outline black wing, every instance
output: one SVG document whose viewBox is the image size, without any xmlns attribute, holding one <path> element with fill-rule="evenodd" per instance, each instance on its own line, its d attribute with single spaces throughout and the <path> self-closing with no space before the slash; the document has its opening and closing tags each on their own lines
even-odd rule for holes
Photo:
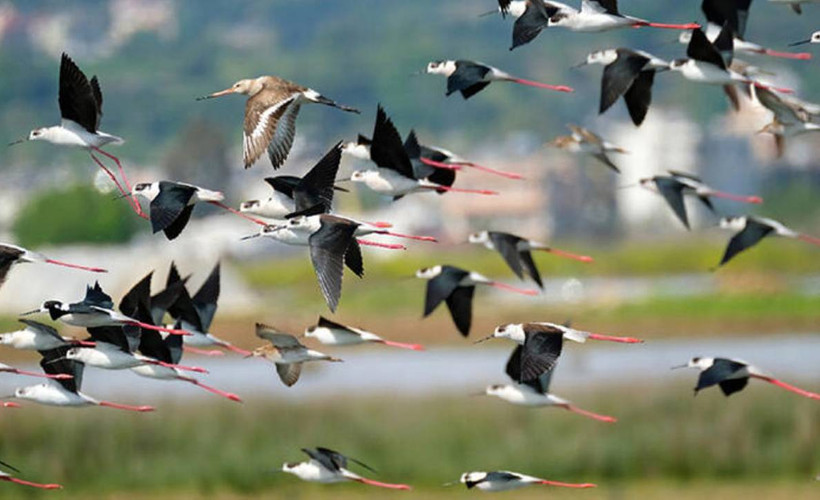
<svg viewBox="0 0 820 500">
<path fill-rule="evenodd" d="M 607 110 L 622 96 L 630 89 L 637 78 L 650 59 L 633 51 L 626 49 L 616 49 L 617 57 L 615 61 L 605 67 L 602 79 L 599 113 L 602 114 Z"/>
<path fill-rule="evenodd" d="M 701 372 L 695 390 L 696 392 L 701 390 L 721 383 L 731 378 L 746 367 L 746 364 L 723 358 L 716 358 L 712 366 Z"/>
<path fill-rule="evenodd" d="M 32 320 L 22 318 L 18 320 L 27 326 L 40 333 L 46 334 L 56 339 L 63 340 L 62 336 L 58 332 L 54 327 Z"/>
<path fill-rule="evenodd" d="M 655 177 L 654 181 L 659 191 L 675 214 L 688 230 L 690 228 L 688 218 L 684 201 L 683 192 L 684 185 L 671 177 Z"/>
<path fill-rule="evenodd" d="M 150 295 L 150 290 L 153 270 L 135 285 L 124 295 L 120 301 L 119 308 L 122 313 L 131 317 L 136 317 L 139 310 L 139 306 L 143 305 L 147 307 L 151 300 Z"/>
<path fill-rule="evenodd" d="M 96 281 L 94 287 L 87 286 L 86 295 L 82 302 L 82 304 L 90 306 L 95 306 L 106 309 L 112 309 L 114 306 L 113 299 L 103 291 L 98 281 Z"/>
<path fill-rule="evenodd" d="M 303 177 L 293 192 L 296 213 L 307 210 L 318 205 L 323 208 L 323 213 L 330 213 L 334 192 L 334 184 L 341 158 L 341 142 L 339 142 Z"/>
<path fill-rule="evenodd" d="M 360 278 L 364 277 L 364 268 L 361 248 L 357 240 L 354 238 L 350 243 L 344 256 L 344 263 L 354 274 Z"/>
<path fill-rule="evenodd" d="M 691 39 L 687 48 L 687 56 L 692 59 L 704 62 L 710 63 L 723 69 L 727 69 L 724 59 L 720 52 L 708 39 L 700 28 L 693 30 Z"/>
<path fill-rule="evenodd" d="M 511 50 L 528 43 L 535 39 L 540 33 L 540 32 L 548 27 L 549 18 L 556 13 L 558 9 L 554 8 L 549 8 L 544 4 L 542 0 L 527 0 L 524 13 L 515 22 L 513 28 Z"/>
<path fill-rule="evenodd" d="M 200 330 L 204 332 L 209 331 L 215 314 L 220 293 L 220 264 L 217 262 L 207 279 L 192 298 L 193 305 L 197 312 L 197 314 L 200 319 L 200 326 L 205 330 Z"/>
<path fill-rule="evenodd" d="M 614 15 L 620 15 L 618 9 L 617 4 L 617 0 L 584 0 L 594 4 L 598 4 L 602 10 L 603 10 L 607 13 Z"/>
<path fill-rule="evenodd" d="M 744 376 L 744 378 L 734 379 L 725 380 L 717 384 L 725 396 L 729 396 L 734 393 L 742 390 L 748 384 L 749 378 Z"/>
<path fill-rule="evenodd" d="M 715 48 L 722 56 L 727 67 L 732 64 L 734 47 L 734 34 L 732 28 L 727 24 L 723 26 L 723 27 L 718 36 L 714 41 L 713 44 Z"/>
<path fill-rule="evenodd" d="M 275 191 L 284 195 L 293 200 L 293 191 L 301 179 L 297 176 L 281 175 L 283 176 L 268 177 L 263 180 L 270 185 Z"/>
<path fill-rule="evenodd" d="M 169 314 L 175 319 L 188 324 L 197 331 L 206 333 L 202 326 L 202 323 L 196 308 L 186 288 L 184 286 L 180 288 L 176 301 L 168 308 Z"/>
<path fill-rule="evenodd" d="M 0 244 L 0 287 L 4 283 L 7 274 L 12 266 L 16 263 L 20 256 L 25 252 L 20 249 L 10 246 Z"/>
<path fill-rule="evenodd" d="M 42 355 L 40 365 L 45 373 L 50 375 L 67 374 L 74 376 L 70 379 L 64 379 L 54 380 L 70 392 L 78 392 L 82 385 L 82 377 L 84 365 L 73 360 L 65 359 L 69 346 L 63 346 L 50 350 L 38 352 Z"/>
<path fill-rule="evenodd" d="M 469 272 L 450 266 L 442 266 L 442 273 L 427 282 L 424 315 L 427 316 L 433 312 L 439 304 L 448 298 L 458 287 L 463 278 L 469 275 Z"/>
<path fill-rule="evenodd" d="M 185 281 L 177 281 L 168 286 L 163 290 L 150 298 L 150 309 L 151 323 L 155 325 L 159 325 L 163 324 L 163 318 L 168 310 L 178 299 L 181 292 L 185 285 Z"/>
<path fill-rule="evenodd" d="M 396 128 L 380 104 L 377 109 L 377 115 L 374 130 L 370 153 L 372 161 L 379 167 L 393 170 L 401 175 L 411 179 L 415 179 L 411 162 L 405 150 L 400 136 Z"/>
<path fill-rule="evenodd" d="M 518 247 L 518 243 L 522 241 L 522 238 L 508 233 L 490 231 L 488 235 L 495 248 L 501 255 L 507 264 L 519 279 L 523 279 L 523 268 Z"/>
<path fill-rule="evenodd" d="M 446 96 L 455 92 L 460 91 L 466 100 L 470 97 L 481 90 L 490 83 L 483 80 L 492 68 L 470 61 L 460 60 L 455 62 L 456 70 L 447 78 L 447 89 Z"/>
<path fill-rule="evenodd" d="M 516 380 L 521 377 L 521 372 L 522 354 L 525 348 L 521 345 L 517 345 L 510 357 L 505 368 L 505 372 L 511 379 Z M 531 380 L 519 382 L 522 384 L 528 386 L 540 394 L 548 394 L 552 376 L 554 369 L 543 372 L 540 376 Z"/>
<path fill-rule="evenodd" d="M 330 329 L 343 330 L 343 331 L 354 332 L 350 328 L 342 324 L 334 322 L 320 315 L 317 326 Z"/>
<path fill-rule="evenodd" d="M 86 329 L 94 342 L 103 342 L 109 344 L 114 345 L 124 352 L 129 353 L 133 352 L 139 345 L 139 338 L 141 329 L 138 327 L 125 329 L 125 327 L 115 326 L 103 326 L 99 327 L 91 327 Z"/>
<path fill-rule="evenodd" d="M 653 70 L 647 70 L 640 73 L 624 96 L 624 100 L 633 123 L 637 126 L 641 125 L 647 115 L 652 99 L 652 88 L 656 72 Z"/>
<path fill-rule="evenodd" d="M 719 26 L 729 25 L 735 35 L 742 37 L 743 33 L 740 24 L 739 11 L 737 1 L 733 0 L 702 0 L 701 9 L 709 23 Z M 745 18 L 743 29 L 745 30 Z"/>
<path fill-rule="evenodd" d="M 344 260 L 346 254 L 354 238 L 354 233 L 358 225 L 332 216 L 322 216 L 320 229 L 310 236 L 309 241 L 311 260 L 322 292 L 331 311 L 335 311 L 341 294 Z"/>
<path fill-rule="evenodd" d="M 563 348 L 563 332 L 550 327 L 544 326 L 542 331 L 528 332 L 520 357 L 520 364 L 517 368 L 508 366 L 508 375 L 517 382 L 522 383 L 530 382 L 537 379 L 544 373 L 550 371 L 554 368 Z"/>
<path fill-rule="evenodd" d="M 195 187 L 182 185 L 173 182 L 161 181 L 159 185 L 159 193 L 150 204 L 150 213 L 153 232 L 165 231 L 169 240 L 173 239 L 180 234 L 183 227 L 174 224 L 183 219 L 186 224 L 193 207 L 189 202 L 196 191 Z"/>
<path fill-rule="evenodd" d="M 758 222 L 753 219 L 747 219 L 744 229 L 739 232 L 732 237 L 718 266 L 722 266 L 738 254 L 756 244 L 773 231 L 772 227 Z"/>
<path fill-rule="evenodd" d="M 522 264 L 526 272 L 541 289 L 543 289 L 543 285 L 540 273 L 532 257 L 531 251 L 527 250 L 523 250 L 519 252 L 519 257 Z"/>
<path fill-rule="evenodd" d="M 470 286 L 466 287 L 457 287 L 446 299 L 446 303 L 452 319 L 460 333 L 464 336 L 468 336 L 471 328 L 472 310 L 472 304 L 475 286 Z"/>
<path fill-rule="evenodd" d="M 344 455 L 340 453 L 330 449 L 322 447 L 317 447 L 316 451 L 327 456 L 331 457 L 334 463 L 338 464 L 342 467 L 347 467 L 347 461 L 353 462 L 373 472 L 378 472 L 366 464 L 358 460 Z"/>
<path fill-rule="evenodd" d="M 59 82 L 59 94 L 58 101 L 62 118 L 75 122 L 91 133 L 96 133 L 96 126 L 98 122 L 98 114 L 99 110 L 94 90 L 85 75 L 66 53 L 62 53 Z"/>
</svg>

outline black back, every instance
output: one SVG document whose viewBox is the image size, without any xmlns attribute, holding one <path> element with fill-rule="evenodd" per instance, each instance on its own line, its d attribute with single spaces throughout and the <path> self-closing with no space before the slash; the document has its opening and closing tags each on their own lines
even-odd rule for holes
<svg viewBox="0 0 820 500">
<path fill-rule="evenodd" d="M 113 309 L 114 306 L 113 299 L 103 291 L 97 280 L 93 287 L 87 286 L 86 294 L 81 304 L 88 306 L 95 306 L 106 309 Z"/>
<path fill-rule="evenodd" d="M 720 267 L 729 261 L 741 252 L 755 245 L 774 230 L 771 226 L 760 222 L 748 216 L 744 229 L 739 232 L 732 237 L 719 264 Z"/>
<path fill-rule="evenodd" d="M 513 353 L 507 367 L 507 374 L 515 381 L 519 383 L 527 383 L 538 379 L 541 375 L 554 369 L 563 347 L 563 332 L 548 325 L 528 325 L 526 332 L 526 339 L 519 354 Z M 517 366 L 512 360 L 517 356 Z"/>
<path fill-rule="evenodd" d="M 541 0 L 527 0 L 524 13 L 515 22 L 513 28 L 511 50 L 528 43 L 535 39 L 540 33 L 540 32 L 548 27 L 549 18 L 559 9 L 546 6 Z"/>
<path fill-rule="evenodd" d="M 692 37 L 687 48 L 687 56 L 695 60 L 712 64 L 722 69 L 727 70 L 725 61 L 719 50 L 710 42 L 702 30 L 698 28 L 692 31 Z"/>
<path fill-rule="evenodd" d="M 472 309 L 472 305 L 475 286 L 469 286 L 465 287 L 457 287 L 446 299 L 447 306 L 452 319 L 458 330 L 464 337 L 468 336 L 471 328 Z"/>
<path fill-rule="evenodd" d="M 378 107 L 370 153 L 371 159 L 378 167 L 392 170 L 407 178 L 415 179 L 412 165 L 400 136 L 396 128 L 380 104 Z"/>
<path fill-rule="evenodd" d="M 615 50 L 618 56 L 616 60 L 605 67 L 602 79 L 599 112 L 601 114 L 607 110 L 622 96 L 631 88 L 643 69 L 650 60 L 650 59 L 629 49 L 620 48 Z"/>
<path fill-rule="evenodd" d="M 302 451 L 308 455 L 312 459 L 320 463 L 326 468 L 331 471 L 336 472 L 343 468 L 347 468 L 348 461 L 353 462 L 373 472 L 377 472 L 374 469 L 360 461 L 357 460 L 330 449 L 322 447 L 318 447 L 314 449 L 307 449 L 303 448 Z"/>
<path fill-rule="evenodd" d="M 651 104 L 652 96 L 652 88 L 656 72 L 653 70 L 648 70 L 640 73 L 628 91 L 624 94 L 624 98 L 628 111 L 633 122 L 636 126 L 640 126 L 644 120 Z"/>
<path fill-rule="evenodd" d="M 354 233 L 359 225 L 351 221 L 330 215 L 322 215 L 320 229 L 309 237 L 310 254 L 312 263 L 322 292 L 331 311 L 335 311 L 341 294 L 344 261 L 352 242 L 355 240 Z"/>
<path fill-rule="evenodd" d="M 729 25 L 734 35 L 741 39 L 744 36 L 751 0 L 702 0 L 701 8 L 709 23 L 719 26 Z"/>
<path fill-rule="evenodd" d="M 458 288 L 461 281 L 470 274 L 468 271 L 452 266 L 444 265 L 439 275 L 429 280 L 427 284 L 425 301 L 424 316 L 427 316 L 433 312 L 439 304 L 445 300 Z"/>
<path fill-rule="evenodd" d="M 169 240 L 175 239 L 182 231 L 190 218 L 194 206 L 188 204 L 196 191 L 195 187 L 180 184 L 168 181 L 159 181 L 159 193 L 150 204 L 150 215 L 153 233 L 163 231 Z"/>
<path fill-rule="evenodd" d="M 63 53 L 61 59 L 59 82 L 59 95 L 58 100 L 62 119 L 74 121 L 90 133 L 96 133 L 101 113 L 102 95 L 99 88 L 99 84 L 95 76 L 93 87 L 84 74 L 67 54 Z"/>
<path fill-rule="evenodd" d="M 701 372 L 698 381 L 695 391 L 696 392 L 709 387 L 723 383 L 726 383 L 726 388 L 721 387 L 723 391 L 727 396 L 742 389 L 748 381 L 748 377 L 743 377 L 729 382 L 739 371 L 747 367 L 747 364 L 724 358 L 715 358 L 712 366 Z M 735 380 L 743 380 L 745 381 L 741 384 Z M 727 394 L 726 389 L 730 391 Z"/>
<path fill-rule="evenodd" d="M 206 280 L 192 298 L 192 302 L 200 321 L 200 326 L 205 329 L 201 332 L 207 332 L 210 328 L 217 308 L 217 304 L 220 293 L 220 264 L 218 261 Z"/>
<path fill-rule="evenodd" d="M 690 227 L 684 201 L 683 192 L 684 185 L 678 181 L 671 177 L 663 176 L 655 176 L 654 181 L 659 191 L 675 214 L 688 230 Z"/>
<path fill-rule="evenodd" d="M 74 377 L 70 379 L 59 379 L 55 381 L 69 391 L 75 393 L 79 391 L 82 385 L 82 379 L 84 364 L 74 360 L 64 359 L 69 348 L 67 345 L 50 350 L 44 351 L 39 351 L 42 357 L 40 365 L 45 373 L 51 375 L 68 374 Z"/>
<path fill-rule="evenodd" d="M 344 325 L 330 320 L 322 316 L 320 316 L 318 321 L 317 326 L 330 329 L 343 330 L 343 331 L 354 332 L 350 328 Z"/>
<path fill-rule="evenodd" d="M 524 240 L 516 235 L 508 233 L 491 231 L 487 234 L 495 248 L 501 255 L 505 261 L 519 279 L 523 279 L 523 269 L 518 248 L 518 244 Z"/>
<path fill-rule="evenodd" d="M 491 83 L 483 80 L 491 70 L 489 67 L 472 61 L 462 60 L 455 61 L 456 69 L 447 79 L 447 96 L 457 91 L 461 93 L 464 99 L 468 99 Z"/>
</svg>

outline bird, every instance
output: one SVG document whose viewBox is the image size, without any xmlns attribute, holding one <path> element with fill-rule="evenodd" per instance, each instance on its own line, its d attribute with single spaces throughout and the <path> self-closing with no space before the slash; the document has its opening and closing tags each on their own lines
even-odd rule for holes
<svg viewBox="0 0 820 500">
<path fill-rule="evenodd" d="M 724 217 L 719 222 L 720 228 L 736 231 L 735 235 L 731 238 L 718 267 L 723 266 L 741 252 L 755 245 L 767 236 L 773 235 L 800 240 L 820 247 L 820 238 L 813 237 L 793 230 L 778 221 L 768 218 L 747 215 L 743 216 Z"/>
<path fill-rule="evenodd" d="M 31 482 L 14 477 L 11 473 L 0 469 L 0 481 L 4 481 L 22 485 L 42 489 L 60 489 L 63 487 L 59 484 L 46 484 Z M 0 461 L 0 466 L 11 471 L 19 473 L 20 471 L 14 467 L 4 462 Z"/>
<path fill-rule="evenodd" d="M 43 405 L 76 407 L 81 406 L 101 406 L 130 411 L 143 412 L 154 411 L 152 406 L 132 406 L 95 399 L 81 392 L 82 376 L 84 367 L 82 363 L 64 358 L 69 347 L 60 347 L 55 349 L 40 352 L 42 356 L 40 364 L 46 374 L 67 374 L 73 377 L 68 379 L 59 379 L 54 383 L 45 383 L 37 385 L 22 387 L 15 389 L 13 396 L 16 399 L 35 402 Z"/>
<path fill-rule="evenodd" d="M 590 488 L 598 486 L 591 483 L 568 483 L 548 480 L 515 472 L 501 470 L 499 471 L 476 471 L 466 472 L 461 475 L 459 482 L 464 484 L 469 489 L 474 489 L 490 492 L 506 491 L 513 490 L 533 485 L 542 485 L 573 488 Z"/>
<path fill-rule="evenodd" d="M 43 303 L 40 308 L 24 313 L 23 316 L 39 313 L 48 313 L 53 321 L 61 321 L 69 325 L 87 328 L 110 326 L 132 325 L 165 332 L 171 334 L 188 335 L 187 331 L 150 325 L 138 321 L 113 310 L 114 304 L 112 299 L 100 288 L 99 281 L 93 287 L 87 286 L 85 298 L 80 302 L 67 304 L 60 301 L 50 300 Z"/>
<path fill-rule="evenodd" d="M 554 248 L 545 244 L 509 233 L 496 231 L 479 231 L 469 235 L 468 243 L 483 245 L 487 249 L 497 251 L 519 279 L 523 279 L 525 273 L 543 290 L 543 283 L 538 269 L 532 257 L 532 250 L 539 250 L 563 257 L 587 263 L 594 262 L 590 256 L 578 255 Z"/>
<path fill-rule="evenodd" d="M 648 27 L 685 30 L 696 29 L 701 26 L 695 23 L 681 24 L 670 24 L 650 22 L 645 20 L 621 14 L 618 9 L 617 0 L 582 0 L 580 10 L 574 10 L 563 9 L 550 16 L 548 27 L 563 27 L 572 31 L 583 32 L 600 32 L 623 28 L 633 28 Z"/>
<path fill-rule="evenodd" d="M 372 140 L 368 140 L 362 136 L 354 143 L 347 143 L 343 148 L 343 152 L 358 158 L 372 161 L 376 165 L 376 169 L 353 171 L 350 178 L 352 182 L 361 183 L 377 193 L 392 197 L 395 201 L 410 193 L 429 191 L 444 192 L 456 192 L 495 195 L 496 191 L 459 189 L 449 186 L 456 180 L 452 172 L 446 173 L 448 182 L 442 183 L 436 182 L 438 177 L 431 167 L 422 165 L 424 170 L 416 169 L 398 131 L 382 106 L 378 105 Z"/>
<path fill-rule="evenodd" d="M 177 321 L 175 326 L 191 333 L 183 338 L 183 344 L 186 349 L 198 354 L 211 355 L 223 352 L 203 350 L 198 348 L 216 346 L 246 356 L 251 352 L 236 346 L 210 333 L 211 326 L 217 309 L 217 304 L 220 294 L 221 268 L 218 262 L 192 298 L 185 286 L 186 281 L 181 278 L 175 264 L 172 261 L 166 282 L 165 297 L 158 295 L 151 297 L 152 320 L 154 324 L 160 324 L 166 311 Z"/>
<path fill-rule="evenodd" d="M 36 377 L 41 378 L 58 379 L 69 379 L 74 377 L 68 374 L 58 374 L 54 375 L 46 374 L 17 369 L 6 364 L 0 362 L 0 373 L 8 373 L 26 376 Z"/>
<path fill-rule="evenodd" d="M 812 3 L 820 3 L 820 0 L 769 0 L 769 2 L 789 5 L 796 14 L 802 14 L 802 5 Z"/>
<path fill-rule="evenodd" d="M 595 413 L 579 408 L 567 400 L 549 393 L 549 387 L 554 368 L 547 370 L 540 370 L 540 374 L 534 379 L 513 384 L 496 384 L 487 386 L 484 391 L 475 395 L 496 397 L 514 405 L 531 407 L 552 406 L 562 408 L 574 413 L 606 423 L 615 423 L 617 418 Z M 506 373 L 514 380 L 520 379 L 522 375 L 524 354 L 527 349 L 525 345 L 519 345 L 514 349 L 506 366 Z"/>
<path fill-rule="evenodd" d="M 94 342 L 82 341 L 68 337 L 64 337 L 59 334 L 56 329 L 50 326 L 36 321 L 25 319 L 18 319 L 26 328 L 12 332 L 0 334 L 0 345 L 8 345 L 16 349 L 25 350 L 36 350 L 41 351 L 54 349 L 60 347 L 74 345 L 80 345 L 93 346 Z"/>
<path fill-rule="evenodd" d="M 733 51 L 742 52 L 789 59 L 806 60 L 813 58 L 810 53 L 792 53 L 773 50 L 749 41 L 744 38 L 748 19 L 751 0 L 702 0 L 701 9 L 707 20 L 705 28 L 705 33 L 708 39 L 714 42 L 724 26 L 728 25 L 731 30 L 733 38 Z M 680 43 L 688 44 L 691 38 L 691 32 L 682 32 L 679 38 Z"/>
<path fill-rule="evenodd" d="M 602 77 L 599 114 L 605 113 L 619 98 L 623 98 L 633 124 L 640 126 L 643 122 L 648 112 L 652 98 L 652 88 L 656 73 L 669 70 L 670 63 L 643 51 L 626 48 L 617 48 L 597 51 L 588 54 L 585 60 L 576 67 L 592 64 L 600 64 L 605 66 Z"/>
<path fill-rule="evenodd" d="M 690 229 L 684 198 L 685 195 L 697 197 L 707 208 L 714 212 L 714 208 L 711 202 L 712 197 L 728 199 L 734 201 L 758 204 L 764 201 L 758 196 L 740 196 L 716 190 L 708 186 L 698 177 L 693 174 L 675 171 L 669 171 L 669 175 L 660 175 L 639 179 L 639 185 L 646 189 L 660 194 L 686 228 Z"/>
<path fill-rule="evenodd" d="M 99 82 L 96 76 L 89 80 L 76 64 L 66 53 L 62 53 L 59 76 L 59 93 L 58 100 L 61 117 L 60 125 L 37 128 L 31 131 L 27 138 L 13 142 L 9 145 L 18 144 L 27 141 L 44 141 L 61 146 L 81 147 L 87 150 L 94 161 L 111 179 L 124 197 L 128 197 L 132 207 L 138 215 L 143 215 L 135 199 L 129 196 L 130 186 L 120 161 L 117 157 L 101 149 L 108 144 L 120 145 L 124 142 L 122 138 L 100 131 L 99 127 L 102 114 L 103 99 Z M 99 153 L 113 160 L 117 165 L 125 187 L 118 181 L 116 177 L 93 153 Z"/>
<path fill-rule="evenodd" d="M 15 264 L 24 263 L 43 263 L 55 265 L 97 273 L 108 273 L 106 269 L 95 267 L 87 267 L 51 259 L 41 254 L 24 248 L 19 246 L 6 243 L 0 243 L 0 287 L 5 282 L 10 270 Z"/>
<path fill-rule="evenodd" d="M 342 192 L 346 189 L 334 185 L 341 157 L 341 142 L 333 146 L 311 170 L 302 177 L 284 175 L 265 178 L 265 182 L 269 184 L 273 191 L 272 195 L 266 199 L 245 201 L 240 206 L 240 211 L 272 219 L 282 219 L 305 214 L 318 209 L 323 213 L 330 212 L 335 189 Z"/>
<path fill-rule="evenodd" d="M 700 372 L 697 385 L 694 390 L 696 394 L 701 390 L 715 385 L 719 386 L 724 395 L 728 396 L 745 388 L 750 378 L 759 379 L 811 399 L 820 399 L 820 394 L 813 393 L 796 387 L 767 375 L 758 368 L 743 361 L 729 358 L 711 357 L 694 357 L 688 363 L 672 368 L 697 368 Z"/>
<path fill-rule="evenodd" d="M 820 115 L 820 105 L 807 103 L 793 97 L 778 94 L 766 89 L 755 89 L 755 95 L 759 103 L 773 113 L 773 120 L 762 128 L 758 133 L 769 133 L 775 137 L 776 157 L 782 157 L 785 152 L 786 140 L 804 134 L 820 131 L 820 125 L 811 121 Z"/>
<path fill-rule="evenodd" d="M 324 345 L 350 345 L 366 343 L 377 343 L 389 346 L 419 351 L 423 351 L 424 347 L 418 344 L 412 344 L 397 342 L 386 340 L 373 333 L 357 328 L 344 325 L 330 320 L 320 315 L 317 324 L 307 327 L 304 332 L 304 336 L 310 338 L 314 338 Z"/>
<path fill-rule="evenodd" d="M 593 156 L 615 172 L 620 173 L 620 169 L 612 162 L 607 153 L 614 152 L 628 155 L 628 151 L 609 142 L 587 129 L 571 124 L 567 124 L 568 128 L 572 131 L 572 135 L 558 136 L 548 143 L 549 146 L 564 150 L 574 154 L 587 154 Z"/>
<path fill-rule="evenodd" d="M 255 329 L 256 336 L 271 343 L 257 348 L 247 357 L 261 357 L 275 364 L 277 372 L 282 382 L 288 387 L 292 386 L 298 381 L 301 371 L 303 362 L 318 361 L 342 362 L 342 360 L 308 348 L 299 342 L 297 338 L 292 335 L 283 332 L 273 327 L 257 322 Z"/>
<path fill-rule="evenodd" d="M 428 280 L 426 288 L 426 293 L 423 317 L 429 316 L 442 302 L 446 302 L 449 311 L 455 325 L 462 336 L 467 337 L 470 331 L 472 318 L 472 302 L 476 285 L 487 285 L 500 289 L 531 296 L 538 295 L 537 291 L 518 288 L 492 280 L 480 274 L 449 265 L 438 265 L 421 269 L 416 272 L 416 277 Z"/>
<path fill-rule="evenodd" d="M 511 51 L 518 47 L 529 43 L 533 40 L 545 29 L 549 26 L 549 19 L 560 11 L 565 11 L 569 13 L 576 12 L 574 8 L 562 3 L 544 0 L 498 0 L 499 5 L 498 9 L 484 13 L 480 16 L 492 15 L 500 12 L 503 18 L 509 15 L 516 19 L 513 27 Z"/>
<path fill-rule="evenodd" d="M 820 31 L 814 31 L 808 39 L 803 40 L 796 42 L 788 44 L 791 46 L 797 46 L 807 44 L 820 44 Z"/>
<path fill-rule="evenodd" d="M 341 297 L 343 274 L 343 269 L 346 264 L 357 276 L 362 277 L 364 270 L 360 247 L 354 235 L 359 224 L 348 219 L 328 214 L 323 214 L 309 217 L 301 216 L 289 219 L 285 224 L 266 226 L 259 232 L 244 238 L 249 239 L 261 236 L 268 237 L 289 245 L 308 246 L 311 260 L 321 291 L 330 310 L 334 313 Z"/>
<path fill-rule="evenodd" d="M 523 179 L 522 175 L 516 173 L 503 171 L 490 168 L 465 159 L 446 149 L 440 147 L 420 144 L 414 130 L 411 130 L 405 142 L 405 149 L 409 152 L 414 150 L 417 151 L 417 155 L 410 155 L 412 159 L 416 159 L 426 165 L 440 169 L 444 169 L 459 170 L 463 167 L 470 167 L 480 171 L 512 179 L 518 180 Z"/>
<path fill-rule="evenodd" d="M 303 452 L 308 455 L 309 460 L 304 462 L 290 463 L 283 464 L 282 471 L 296 476 L 305 481 L 324 483 L 335 483 L 347 481 L 352 481 L 384 488 L 402 490 L 410 490 L 410 486 L 403 484 L 395 484 L 385 483 L 362 477 L 348 469 L 348 462 L 353 462 L 375 473 L 371 467 L 359 461 L 327 448 L 318 447 L 314 449 L 302 448 Z"/>
<path fill-rule="evenodd" d="M 218 206 L 260 225 L 265 225 L 265 222 L 248 216 L 222 203 L 225 197 L 223 193 L 202 188 L 191 184 L 167 180 L 150 183 L 140 183 L 135 185 L 132 191 L 134 195 L 150 201 L 149 210 L 153 234 L 162 231 L 169 240 L 173 240 L 179 236 L 189 221 L 195 205 L 200 202 L 204 202 Z"/>
<path fill-rule="evenodd" d="M 468 60 L 441 60 L 429 62 L 424 71 L 428 74 L 444 75 L 447 79 L 447 88 L 446 95 L 450 96 L 453 92 L 460 92 L 464 100 L 468 99 L 482 90 L 492 82 L 503 81 L 568 93 L 574 92 L 573 88 L 562 85 L 551 85 L 515 77 L 497 68 L 479 62 Z"/>
<path fill-rule="evenodd" d="M 273 168 L 278 169 L 286 160 L 292 147 L 295 134 L 296 120 L 302 104 L 317 103 L 337 108 L 343 111 L 359 114 L 357 109 L 339 104 L 314 90 L 275 76 L 261 76 L 254 79 L 239 80 L 227 89 L 196 99 L 198 100 L 209 99 L 231 94 L 248 95 L 245 110 L 243 144 L 243 158 L 245 169 L 250 168 L 262 155 L 267 150 Z"/>
</svg>

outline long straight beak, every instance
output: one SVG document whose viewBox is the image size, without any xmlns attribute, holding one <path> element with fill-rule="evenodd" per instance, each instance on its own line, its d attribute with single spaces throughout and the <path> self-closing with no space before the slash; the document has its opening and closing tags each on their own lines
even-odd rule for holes
<svg viewBox="0 0 820 500">
<path fill-rule="evenodd" d="M 497 8 L 496 10 L 488 11 L 478 15 L 479 18 L 487 17 L 498 13 L 499 11 Z"/>
<path fill-rule="evenodd" d="M 66 357 L 58 357 L 60 358 L 56 358 L 45 363 L 48 364 L 54 363 L 56 362 L 68 360 L 68 358 Z"/>
<path fill-rule="evenodd" d="M 218 97 L 234 93 L 235 92 L 232 87 L 224 90 L 210 94 L 205 96 L 197 97 L 195 100 L 199 101 Z"/>
<path fill-rule="evenodd" d="M 788 44 L 788 46 L 797 46 L 806 44 L 811 43 L 812 40 L 811 39 L 807 39 L 805 40 L 804 40 Z"/>
<path fill-rule="evenodd" d="M 679 365 L 671 367 L 670 370 L 673 370 L 677 369 L 686 368 L 688 367 L 688 364 L 682 364 L 684 365 Z"/>
<path fill-rule="evenodd" d="M 41 308 L 40 308 L 33 310 L 20 314 L 20 316 L 27 316 L 39 313 L 45 311 Z"/>
<path fill-rule="evenodd" d="M 478 344 L 492 339 L 495 338 L 494 335 L 490 335 L 488 336 L 474 341 L 474 344 Z"/>
<path fill-rule="evenodd" d="M 14 145 L 22 143 L 27 141 L 27 138 L 23 138 L 12 142 L 8 144 L 9 147 Z"/>
<path fill-rule="evenodd" d="M 576 69 L 580 68 L 589 64 L 587 61 L 583 61 L 571 67 L 571 69 Z"/>
<path fill-rule="evenodd" d="M 253 239 L 261 236 L 261 233 L 254 233 L 254 234 L 243 237 L 239 240 L 243 241 Z"/>
<path fill-rule="evenodd" d="M 333 182 L 339 183 L 340 182 L 347 182 L 351 181 L 351 177 L 348 177 L 344 178 L 337 179 Z"/>
</svg>

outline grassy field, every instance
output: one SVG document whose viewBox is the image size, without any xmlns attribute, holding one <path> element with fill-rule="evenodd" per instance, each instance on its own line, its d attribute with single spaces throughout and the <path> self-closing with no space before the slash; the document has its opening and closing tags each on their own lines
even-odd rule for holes
<svg viewBox="0 0 820 500">
<path fill-rule="evenodd" d="M 656 498 L 694 498 L 716 488 L 727 493 L 709 497 L 808 498 L 820 487 L 812 479 L 820 470 L 820 406 L 815 402 L 755 384 L 729 400 L 713 390 L 692 398 L 690 385 L 676 385 L 668 389 L 635 387 L 573 395 L 577 405 L 620 418 L 616 425 L 597 422 L 557 409 L 528 410 L 511 407 L 497 400 L 466 397 L 452 400 L 403 398 L 399 393 L 390 397 L 352 400 L 343 397 L 299 404 L 252 398 L 245 405 L 215 404 L 187 409 L 170 402 L 159 403 L 157 413 L 132 415 L 104 409 L 60 410 L 31 407 L 4 411 L 0 425 L 0 457 L 22 469 L 25 479 L 62 482 L 70 498 L 240 498 L 262 495 L 277 498 L 381 498 L 386 492 L 358 485 L 308 486 L 289 475 L 271 473 L 285 461 L 302 460 L 301 447 L 322 445 L 338 449 L 377 468 L 379 480 L 408 483 L 417 488 L 413 498 L 435 498 L 456 493 L 440 486 L 468 470 L 507 468 L 563 481 L 598 483 L 598 490 L 571 492 L 584 498 L 631 498 L 649 494 Z M 29 498 L 33 493 L 0 483 L 3 498 Z"/>
</svg>

